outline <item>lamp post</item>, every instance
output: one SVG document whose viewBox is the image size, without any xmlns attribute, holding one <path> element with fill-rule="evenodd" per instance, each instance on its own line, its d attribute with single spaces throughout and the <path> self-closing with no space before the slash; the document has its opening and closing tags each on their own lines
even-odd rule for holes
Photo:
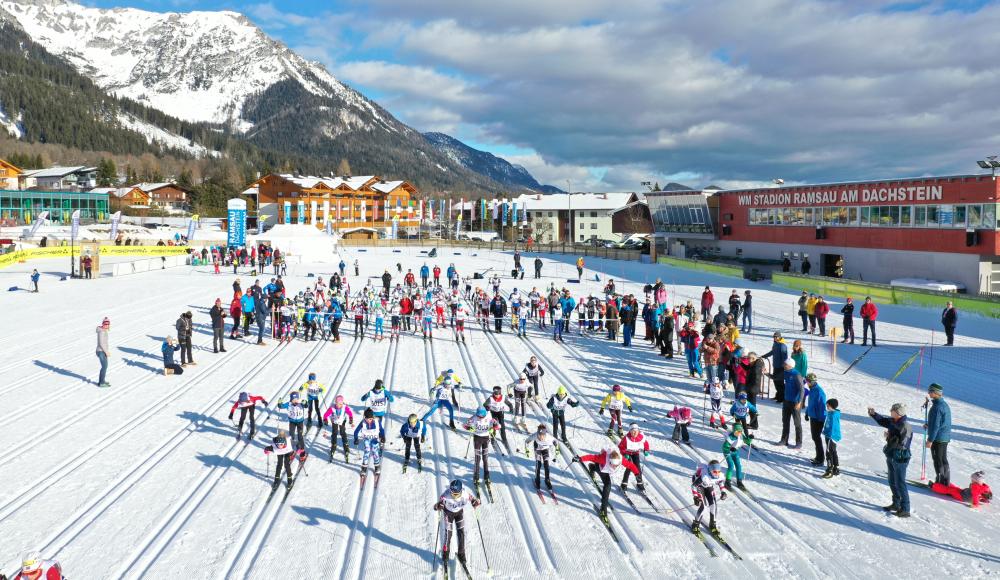
<svg viewBox="0 0 1000 580">
<path fill-rule="evenodd" d="M 571 201 L 572 190 L 571 183 L 570 179 L 567 179 L 567 190 L 568 212 L 568 230 L 567 239 L 572 245 L 573 241 L 574 232 L 573 225 Z"/>
<path fill-rule="evenodd" d="M 998 168 L 1000 170 L 1000 161 L 998 161 L 998 156 L 994 155 L 993 156 L 989 156 L 984 160 L 978 160 L 977 163 L 980 168 L 986 169 L 990 169 L 993 177 L 996 177 Z"/>
</svg>

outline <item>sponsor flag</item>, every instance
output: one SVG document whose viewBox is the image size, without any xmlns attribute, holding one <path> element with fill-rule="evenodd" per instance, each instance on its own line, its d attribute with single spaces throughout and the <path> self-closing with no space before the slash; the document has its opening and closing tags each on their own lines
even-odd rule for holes
<svg viewBox="0 0 1000 580">
<path fill-rule="evenodd" d="M 71 237 L 75 239 L 78 235 L 79 231 L 80 213 L 79 209 L 74 210 L 71 216 Z"/>
<path fill-rule="evenodd" d="M 199 218 L 199 214 L 195 214 L 191 216 L 189 221 L 187 234 L 187 238 L 189 242 L 194 239 L 195 232 Z"/>
<path fill-rule="evenodd" d="M 34 237 L 41 226 L 47 220 L 49 213 L 48 211 L 41 211 L 36 217 L 29 235 L 30 239 Z M 112 217 L 112 231 L 117 231 L 117 225 Z M 120 211 L 115 214 L 120 217 Z M 114 239 L 114 233 L 112 233 L 111 239 Z"/>
</svg>

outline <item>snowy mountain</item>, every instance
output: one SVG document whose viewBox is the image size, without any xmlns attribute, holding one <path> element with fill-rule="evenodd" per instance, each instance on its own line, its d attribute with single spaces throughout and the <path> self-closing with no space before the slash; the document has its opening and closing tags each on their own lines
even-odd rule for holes
<svg viewBox="0 0 1000 580">
<path fill-rule="evenodd" d="M 506 186 L 518 189 L 524 188 L 534 191 L 548 193 L 560 193 L 561 190 L 553 186 L 540 184 L 524 167 L 507 161 L 488 152 L 473 148 L 458 140 L 446 134 L 435 132 L 424 133 L 424 137 L 439 150 L 455 162 L 475 172 L 490 178 Z"/>
<path fill-rule="evenodd" d="M 500 185 L 465 168 L 437 151 L 417 132 L 356 91 L 337 80 L 321 64 L 307 61 L 279 42 L 271 38 L 241 14 L 234 12 L 159 13 L 130 8 L 100 9 L 62 0 L 0 0 L 0 9 L 15 19 L 34 42 L 66 61 L 107 93 L 143 104 L 182 121 L 214 125 L 262 149 L 293 157 L 318 159 L 331 167 L 345 157 L 355 171 L 410 179 L 423 188 L 454 190 L 498 190 Z M 145 127 L 145 134 L 156 134 L 156 127 Z M 120 122 L 135 128 L 133 120 L 126 118 Z"/>
</svg>

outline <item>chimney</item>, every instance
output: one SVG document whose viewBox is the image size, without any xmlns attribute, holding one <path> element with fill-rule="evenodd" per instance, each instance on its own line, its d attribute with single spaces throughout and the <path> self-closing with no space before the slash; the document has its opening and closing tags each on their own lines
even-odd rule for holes
<svg viewBox="0 0 1000 580">
<path fill-rule="evenodd" d="M 541 199 L 541 194 L 536 194 L 536 198 L 535 199 L 540 201 Z"/>
<path fill-rule="evenodd" d="M 608 195 L 607 193 L 603 193 L 602 195 L 602 199 L 606 200 L 608 199 Z"/>
</svg>

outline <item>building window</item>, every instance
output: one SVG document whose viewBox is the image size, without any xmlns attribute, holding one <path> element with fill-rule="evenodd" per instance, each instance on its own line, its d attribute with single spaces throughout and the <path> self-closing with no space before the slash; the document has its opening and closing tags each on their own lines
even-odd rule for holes
<svg viewBox="0 0 1000 580">
<path fill-rule="evenodd" d="M 596 222 L 590 224 L 590 228 L 591 230 L 595 230 L 598 228 L 598 224 Z"/>
<path fill-rule="evenodd" d="M 585 228 L 585 224 L 581 222 L 580 224 L 579 222 L 579 229 L 581 229 L 581 230 Z"/>
<path fill-rule="evenodd" d="M 597 212 L 595 211 L 590 212 L 590 218 L 596 218 L 597 216 Z"/>
<path fill-rule="evenodd" d="M 963 205 L 956 205 L 954 211 L 954 221 L 953 225 L 957 227 L 964 227 L 966 223 L 967 206 Z"/>
<path fill-rule="evenodd" d="M 915 206 L 914 211 L 914 226 L 921 227 L 925 226 L 926 224 L 927 208 L 922 206 Z"/>
<path fill-rule="evenodd" d="M 908 227 L 912 225 L 911 219 L 912 215 L 912 206 L 906 205 L 908 206 L 900 206 L 900 220 L 899 225 L 906 227 Z"/>
<path fill-rule="evenodd" d="M 982 205 L 967 205 L 967 226 L 973 228 L 979 228 L 981 225 L 982 209 Z"/>
<path fill-rule="evenodd" d="M 930 205 L 926 207 L 926 225 L 932 227 L 937 227 L 939 224 L 939 206 L 935 205 Z"/>
<path fill-rule="evenodd" d="M 549 211 L 548 213 L 548 217 L 551 218 L 553 217 L 553 212 Z"/>
<path fill-rule="evenodd" d="M 579 241 L 584 242 L 586 238 L 585 239 L 585 235 L 581 234 L 579 237 Z"/>
</svg>

